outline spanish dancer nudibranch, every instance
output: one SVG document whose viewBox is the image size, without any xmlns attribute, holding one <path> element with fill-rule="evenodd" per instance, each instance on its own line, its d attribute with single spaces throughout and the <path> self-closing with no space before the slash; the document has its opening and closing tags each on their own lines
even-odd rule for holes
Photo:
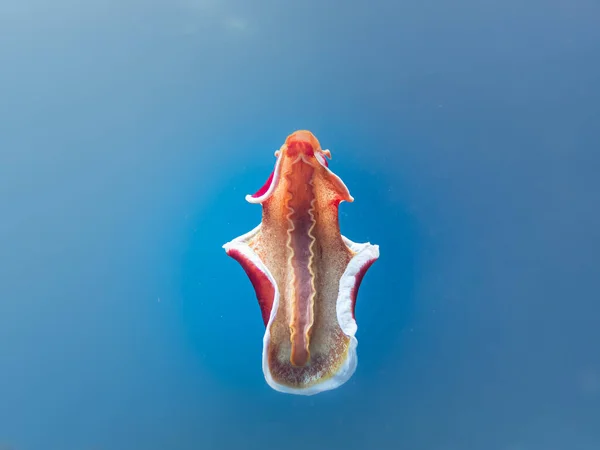
<svg viewBox="0 0 600 450">
<path fill-rule="evenodd" d="M 310 395 L 339 387 L 351 378 L 357 366 L 357 326 L 354 313 L 358 289 L 367 270 L 379 256 L 379 246 L 368 243 L 355 243 L 341 235 L 339 225 L 339 206 L 342 201 L 354 202 L 343 181 L 328 168 L 327 158 L 331 158 L 330 152 L 322 149 L 316 137 L 310 131 L 300 130 L 290 135 L 276 153 L 275 168 L 265 185 L 254 194 L 245 197 L 248 202 L 262 204 L 262 221 L 256 228 L 224 245 L 227 254 L 239 262 L 250 279 L 258 299 L 266 329 L 263 340 L 262 366 L 266 381 L 275 390 L 286 393 Z"/>
</svg>

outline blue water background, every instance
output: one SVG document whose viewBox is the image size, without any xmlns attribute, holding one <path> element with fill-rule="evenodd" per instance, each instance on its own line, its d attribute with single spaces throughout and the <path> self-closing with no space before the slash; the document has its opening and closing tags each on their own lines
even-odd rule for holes
<svg viewBox="0 0 600 450">
<path fill-rule="evenodd" d="M 0 8 L 0 448 L 16 450 L 368 449 L 447 450 L 597 450 L 600 446 L 600 260 L 600 3 L 588 0 L 333 1 L 152 0 L 28 1 L 6 0 Z M 244 202 L 244 195 L 259 189 L 273 168 L 274 152 L 294 129 L 311 129 L 334 156 L 330 167 L 346 182 L 356 202 L 341 205 L 341 231 L 352 240 L 380 244 L 381 256 L 364 278 L 357 304 L 359 366 L 352 380 L 337 390 L 307 398 L 276 393 L 265 384 L 261 368 L 263 324 L 251 285 L 236 262 L 226 257 L 220 245 L 258 225 L 261 207 Z"/>
</svg>

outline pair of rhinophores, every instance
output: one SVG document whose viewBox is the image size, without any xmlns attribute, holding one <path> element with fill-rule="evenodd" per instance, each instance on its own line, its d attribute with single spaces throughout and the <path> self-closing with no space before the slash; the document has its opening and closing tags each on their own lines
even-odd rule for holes
<svg viewBox="0 0 600 450">
<path fill-rule="evenodd" d="M 357 366 L 355 304 L 358 290 L 363 277 L 370 266 L 379 256 L 378 245 L 352 242 L 340 233 L 338 211 L 341 201 L 354 201 L 343 181 L 328 168 L 327 158 L 331 158 L 330 152 L 322 149 L 316 137 L 310 131 L 300 130 L 290 135 L 275 155 L 277 159 L 274 170 L 264 186 L 253 195 L 245 196 L 248 202 L 262 204 L 262 221 L 256 228 L 224 245 L 227 254 L 239 262 L 248 276 L 255 290 L 266 328 L 263 340 L 262 366 L 266 381 L 275 390 L 287 393 L 310 395 L 339 387 L 352 376 Z"/>
</svg>

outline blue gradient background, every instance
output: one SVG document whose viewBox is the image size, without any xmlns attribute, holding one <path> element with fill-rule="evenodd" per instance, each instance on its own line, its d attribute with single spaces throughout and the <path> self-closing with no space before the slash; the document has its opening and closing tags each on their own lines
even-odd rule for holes
<svg viewBox="0 0 600 450">
<path fill-rule="evenodd" d="M 106 0 L 5 1 L 0 4 L 0 447 L 4 450 L 380 449 L 439 450 L 597 450 L 600 446 L 600 211 L 600 50 L 599 3 L 591 0 L 379 1 Z M 267 387 L 261 370 L 262 322 L 250 283 L 237 263 L 226 256 L 220 245 L 257 225 L 261 208 L 244 202 L 244 195 L 258 190 L 273 168 L 274 152 L 293 129 L 309 128 L 333 154 L 332 169 L 343 178 L 357 201 L 341 205 L 341 231 L 353 240 L 380 244 L 382 256 L 365 277 L 357 304 L 359 366 L 354 378 L 340 389 L 308 398 L 280 394 Z"/>
</svg>

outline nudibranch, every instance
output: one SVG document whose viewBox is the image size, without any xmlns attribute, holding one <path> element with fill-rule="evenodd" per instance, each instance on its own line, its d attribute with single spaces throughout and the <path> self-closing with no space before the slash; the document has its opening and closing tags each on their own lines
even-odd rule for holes
<svg viewBox="0 0 600 450">
<path fill-rule="evenodd" d="M 245 196 L 248 202 L 262 204 L 262 221 L 256 228 L 224 245 L 227 254 L 239 262 L 253 285 L 266 329 L 263 340 L 262 366 L 266 381 L 275 390 L 286 393 L 310 395 L 339 387 L 352 376 L 357 366 L 355 304 L 359 287 L 367 270 L 379 256 L 379 246 L 368 243 L 354 243 L 340 233 L 338 208 L 342 201 L 350 202 L 354 201 L 343 181 L 329 169 L 326 157 L 331 158 L 330 152 L 322 149 L 316 137 L 309 131 L 302 130 L 291 133 L 277 152 L 274 170 L 264 186 L 253 195 Z"/>
</svg>

